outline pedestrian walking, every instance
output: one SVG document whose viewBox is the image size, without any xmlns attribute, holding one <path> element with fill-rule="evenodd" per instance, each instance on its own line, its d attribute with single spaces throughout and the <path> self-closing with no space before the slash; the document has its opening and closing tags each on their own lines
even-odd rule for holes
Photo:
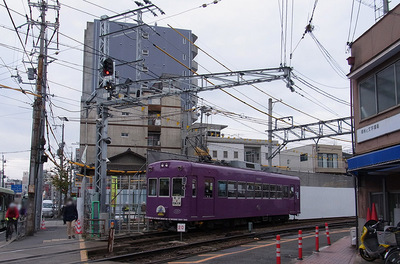
<svg viewBox="0 0 400 264">
<path fill-rule="evenodd" d="M 68 239 L 75 238 L 74 231 L 74 223 L 78 218 L 78 214 L 77 209 L 71 198 L 70 197 L 67 201 L 67 203 L 64 208 L 63 213 L 63 220 L 65 225 L 66 223 L 67 227 L 67 231 Z"/>
<path fill-rule="evenodd" d="M 7 208 L 5 219 L 7 222 L 6 237 L 6 241 L 7 241 L 12 238 L 13 228 L 12 230 L 12 225 L 14 225 L 15 231 L 17 235 L 17 226 L 18 222 L 19 214 L 17 206 L 14 202 L 11 202 L 8 209 Z"/>
</svg>

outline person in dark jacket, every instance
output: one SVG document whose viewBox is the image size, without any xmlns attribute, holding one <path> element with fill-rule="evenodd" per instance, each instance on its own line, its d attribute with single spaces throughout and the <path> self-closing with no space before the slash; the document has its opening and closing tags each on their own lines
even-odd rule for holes
<svg viewBox="0 0 400 264">
<path fill-rule="evenodd" d="M 78 218 L 78 213 L 76 207 L 71 198 L 67 200 L 67 204 L 66 205 L 63 209 L 63 218 L 64 224 L 67 224 L 67 234 L 69 239 L 74 238 L 75 238 L 74 231 L 74 223 Z"/>
</svg>

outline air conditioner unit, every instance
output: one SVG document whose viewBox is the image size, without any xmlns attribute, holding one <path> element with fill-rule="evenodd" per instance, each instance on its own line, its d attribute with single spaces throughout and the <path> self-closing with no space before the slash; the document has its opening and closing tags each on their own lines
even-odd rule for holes
<svg viewBox="0 0 400 264">
<path fill-rule="evenodd" d="M 142 55 L 146 55 L 145 56 L 149 55 L 149 50 L 142 50 Z"/>
<path fill-rule="evenodd" d="M 148 67 L 144 66 L 142 68 L 142 72 L 148 72 Z"/>
</svg>

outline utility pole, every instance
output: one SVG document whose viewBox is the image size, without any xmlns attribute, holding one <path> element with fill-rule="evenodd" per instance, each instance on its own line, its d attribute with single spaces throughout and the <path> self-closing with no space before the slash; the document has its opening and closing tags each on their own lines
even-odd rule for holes
<svg viewBox="0 0 400 264">
<path fill-rule="evenodd" d="M 272 111 L 273 105 L 272 98 L 269 98 L 268 101 L 268 164 L 269 168 L 272 168 Z"/>
<path fill-rule="evenodd" d="M 388 13 L 389 11 L 389 1 L 387 0 L 383 0 L 383 13 L 384 15 Z"/>
<path fill-rule="evenodd" d="M 36 3 L 28 1 L 29 6 L 37 8 L 40 10 L 40 20 L 38 21 L 31 16 L 27 23 L 30 25 L 40 26 L 39 41 L 39 51 L 37 71 L 36 90 L 37 97 L 35 99 L 33 107 L 33 118 L 31 144 L 31 149 L 29 175 L 27 215 L 26 234 L 31 235 L 39 228 L 41 219 L 42 190 L 43 186 L 43 163 L 47 161 L 47 158 L 44 154 L 44 147 L 46 143 L 45 136 L 45 125 L 46 113 L 45 109 L 46 103 L 47 73 L 47 52 L 48 44 L 46 37 L 46 31 L 47 27 L 54 27 L 54 32 L 58 32 L 58 14 L 55 23 L 46 22 L 46 11 L 49 9 L 54 9 L 58 13 L 60 7 L 58 3 L 55 5 L 48 5 L 47 1 L 42 0 Z"/>
<path fill-rule="evenodd" d="M 4 169 L 6 161 L 4 157 L 4 154 L 2 154 L 2 163 L 1 178 L 2 176 L 1 181 L 1 185 L 4 189 L 5 185 L 5 171 Z"/>
<path fill-rule="evenodd" d="M 62 126 L 61 124 L 62 132 L 62 137 L 61 142 L 59 146 L 58 152 L 60 167 L 60 174 L 59 172 L 60 182 L 64 181 L 63 180 L 62 177 L 65 177 L 64 172 L 64 155 L 65 137 L 65 126 L 64 121 L 68 121 L 69 120 L 65 117 L 59 117 L 62 121 Z M 62 189 L 60 185 L 59 196 L 59 213 L 61 216 L 62 197 Z"/>
</svg>

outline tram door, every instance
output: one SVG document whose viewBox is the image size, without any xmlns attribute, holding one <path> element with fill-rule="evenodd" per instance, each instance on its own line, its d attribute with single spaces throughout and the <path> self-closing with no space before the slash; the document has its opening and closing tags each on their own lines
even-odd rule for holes
<svg viewBox="0 0 400 264">
<path fill-rule="evenodd" d="M 214 216 L 214 203 L 215 195 L 214 186 L 215 186 L 214 182 L 214 178 L 209 177 L 205 177 L 204 180 L 204 194 L 203 198 L 202 215 L 204 217 L 209 217 Z"/>
<path fill-rule="evenodd" d="M 296 212 L 296 206 L 298 202 L 296 195 L 295 185 L 294 187 L 294 185 L 290 185 L 289 198 L 290 196 L 290 212 Z"/>
<path fill-rule="evenodd" d="M 197 190 L 198 192 L 197 183 L 197 177 L 193 175 L 191 185 L 192 189 L 191 196 L 192 197 L 190 207 L 191 212 L 191 216 L 195 218 L 196 217 L 198 216 L 197 205 L 197 195 L 198 197 Z"/>
</svg>

